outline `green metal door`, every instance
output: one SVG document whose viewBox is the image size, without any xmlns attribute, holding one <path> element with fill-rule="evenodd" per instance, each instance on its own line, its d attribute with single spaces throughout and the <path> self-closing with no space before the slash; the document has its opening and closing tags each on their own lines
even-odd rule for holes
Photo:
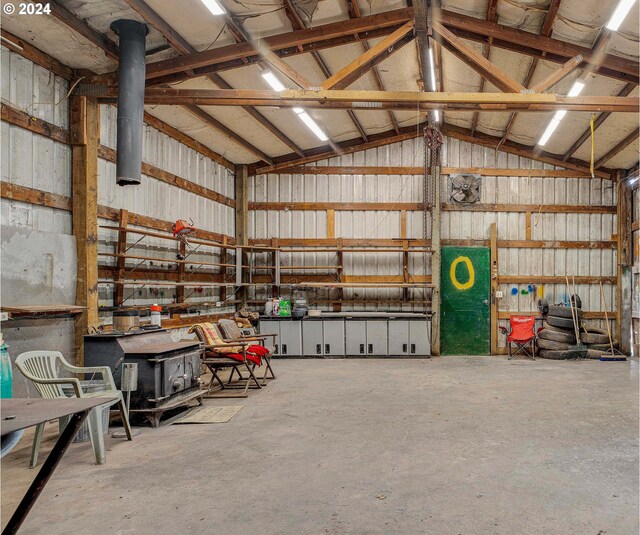
<svg viewBox="0 0 640 535">
<path fill-rule="evenodd" d="M 490 250 L 486 247 L 443 247 L 441 257 L 441 350 L 443 355 L 488 355 L 490 351 Z"/>
</svg>

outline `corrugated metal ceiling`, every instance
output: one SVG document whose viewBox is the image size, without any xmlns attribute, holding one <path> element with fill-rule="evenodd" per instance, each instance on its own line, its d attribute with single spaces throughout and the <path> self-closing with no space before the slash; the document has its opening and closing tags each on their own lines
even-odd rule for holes
<svg viewBox="0 0 640 535">
<path fill-rule="evenodd" d="M 96 72 L 108 72 L 116 69 L 116 62 L 95 46 L 52 17 L 3 16 L 2 27 L 72 67 L 90 69 Z M 147 4 L 161 16 L 198 51 L 233 43 L 235 39 L 220 17 L 213 17 L 200 0 L 147 0 Z M 553 26 L 552 37 L 591 48 L 602 26 L 606 23 L 616 3 L 597 0 L 563 0 Z M 148 107 L 148 111 L 197 139 L 232 161 L 239 163 L 253 162 L 257 157 L 180 108 L 158 106 Z M 289 32 L 292 28 L 281 1 L 252 1 L 222 0 L 227 9 L 237 15 L 253 38 Z M 205 107 L 206 111 L 271 157 L 286 154 L 292 151 L 240 108 Z M 123 0 L 68 0 L 60 3 L 114 41 L 116 37 L 109 29 L 110 22 L 119 18 L 143 19 Z M 501 24 L 537 34 L 541 28 L 551 0 L 498 0 L 497 21 Z M 380 77 L 386 90 L 415 90 L 420 76 L 415 44 L 409 44 L 378 67 Z M 442 66 L 445 91 L 478 91 L 481 84 L 480 75 L 443 49 Z M 321 144 L 298 120 L 290 110 L 263 108 L 259 112 L 304 150 Z M 637 117 L 630 114 L 613 114 L 596 133 L 596 160 L 637 126 Z M 620 29 L 611 39 L 607 52 L 638 60 L 638 8 L 637 2 Z M 357 129 L 345 111 L 315 111 L 310 112 L 335 142 L 358 137 Z M 561 154 L 571 146 L 588 125 L 589 113 L 570 112 L 553 137 L 549 150 Z M 535 144 L 552 114 L 518 114 L 508 139 L 529 145 Z M 518 81 L 524 82 L 532 58 L 493 47 L 489 59 Z M 302 15 L 305 24 L 313 26 L 348 19 L 348 0 L 320 0 L 311 20 Z M 267 88 L 257 66 L 246 66 L 221 73 L 222 77 L 235 88 Z M 321 51 L 320 56 L 333 73 L 363 53 L 362 45 L 355 43 Z M 389 130 L 393 127 L 387 112 L 359 110 L 354 113 L 368 135 Z M 488 0 L 443 0 L 442 8 L 482 19 L 486 17 Z M 324 80 L 324 75 L 309 53 L 286 59 L 288 63 L 316 85 Z M 476 130 L 501 137 L 511 113 L 480 113 Z M 622 82 L 592 74 L 583 95 L 615 95 L 625 86 Z M 362 16 L 407 7 L 403 0 L 359 0 Z M 638 145 L 633 143 L 607 164 L 613 167 L 629 168 L 638 161 Z M 472 127 L 473 113 L 451 112 L 446 114 L 446 122 L 468 128 Z M 539 61 L 531 83 L 541 80 L 558 66 L 554 63 Z M 159 32 L 151 29 L 146 47 L 150 53 L 167 43 Z M 410 111 L 393 114 L 401 127 L 413 124 L 422 119 Z M 373 77 L 370 73 L 353 84 L 354 89 L 375 89 Z M 177 55 L 173 50 L 161 50 L 148 55 L 149 63 Z M 208 80 L 201 78 L 182 83 L 180 87 L 202 88 L 213 87 Z M 578 73 L 574 73 L 551 90 L 565 94 Z M 591 145 L 587 142 L 574 155 L 588 160 Z M 484 50 L 481 44 L 466 42 L 479 51 Z M 487 82 L 484 91 L 497 90 Z"/>
</svg>

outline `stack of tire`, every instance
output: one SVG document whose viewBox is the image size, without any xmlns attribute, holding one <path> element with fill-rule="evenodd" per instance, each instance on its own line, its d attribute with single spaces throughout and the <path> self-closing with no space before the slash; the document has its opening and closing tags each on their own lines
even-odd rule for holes
<svg viewBox="0 0 640 535">
<path fill-rule="evenodd" d="M 539 333 L 537 338 L 538 354 L 541 358 L 559 360 L 582 358 L 587 358 L 587 348 L 579 349 L 574 347 L 577 343 L 571 307 L 562 305 L 549 305 L 545 299 L 539 299 L 538 306 L 544 317 L 543 328 Z M 583 330 L 582 325 L 583 313 L 581 309 L 581 301 L 578 295 L 572 295 L 571 300 L 574 306 L 573 314 L 577 319 L 579 333 Z"/>
<path fill-rule="evenodd" d="M 588 347 L 586 358 L 597 359 L 606 354 L 611 354 L 611 346 L 608 332 L 606 330 L 583 326 L 582 330 L 580 332 L 580 339 L 582 343 Z M 619 349 L 617 340 L 613 340 L 614 349 Z"/>
</svg>

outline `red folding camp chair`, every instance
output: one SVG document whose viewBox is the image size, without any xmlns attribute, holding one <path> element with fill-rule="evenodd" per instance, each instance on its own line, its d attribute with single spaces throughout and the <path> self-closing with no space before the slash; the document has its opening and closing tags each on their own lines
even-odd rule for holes
<svg viewBox="0 0 640 535">
<path fill-rule="evenodd" d="M 507 335 L 507 341 L 509 353 L 509 360 L 520 351 L 535 360 L 535 345 L 537 334 L 542 328 L 535 330 L 535 316 L 510 316 L 510 332 L 504 327 L 500 327 L 501 332 Z M 512 354 L 512 344 L 515 344 L 517 349 Z M 529 350 L 528 344 L 531 345 Z"/>
</svg>

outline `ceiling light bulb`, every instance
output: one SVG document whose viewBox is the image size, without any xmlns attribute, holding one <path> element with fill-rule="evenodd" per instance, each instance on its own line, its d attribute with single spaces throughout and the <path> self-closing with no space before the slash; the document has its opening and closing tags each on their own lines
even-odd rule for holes
<svg viewBox="0 0 640 535">
<path fill-rule="evenodd" d="M 274 74 L 270 71 L 263 71 L 262 76 L 272 88 L 276 91 L 282 91 L 286 89 L 286 88 Z"/>
<path fill-rule="evenodd" d="M 213 15 L 225 15 L 226 11 L 223 6 L 219 2 L 219 0 L 202 0 L 202 3 L 210 10 Z"/>
<path fill-rule="evenodd" d="M 612 16 L 606 26 L 606 28 L 612 31 L 617 31 L 624 20 L 633 6 L 636 0 L 620 0 Z"/>
<path fill-rule="evenodd" d="M 327 135 L 324 132 L 319 126 L 304 110 L 297 114 L 300 118 L 315 135 L 322 141 L 327 141 L 328 139 Z"/>
</svg>

